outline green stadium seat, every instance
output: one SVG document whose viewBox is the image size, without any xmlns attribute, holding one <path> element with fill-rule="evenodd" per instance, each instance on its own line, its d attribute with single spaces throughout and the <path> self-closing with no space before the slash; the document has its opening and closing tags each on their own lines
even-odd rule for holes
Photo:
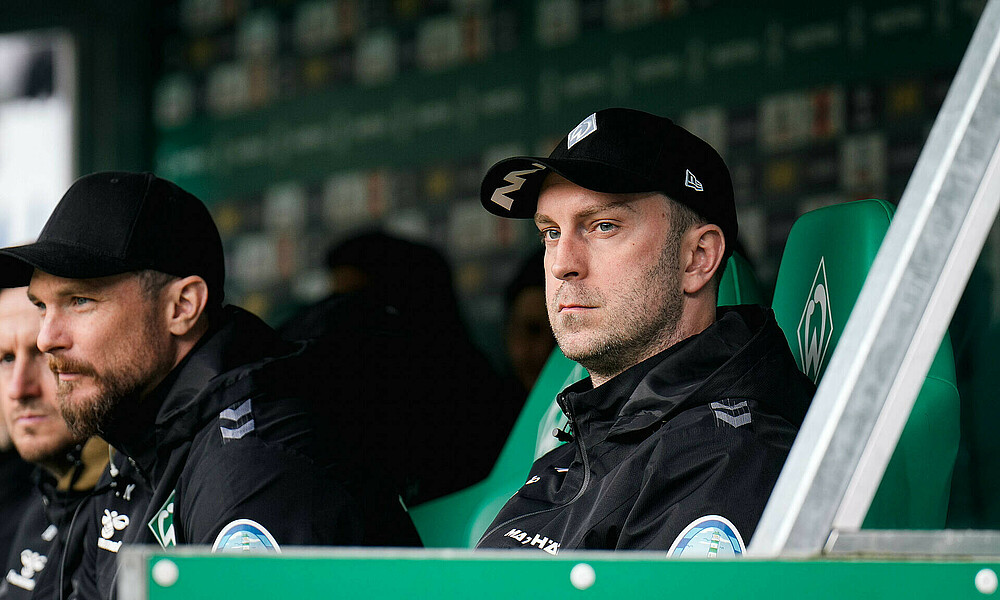
<svg viewBox="0 0 1000 600">
<path fill-rule="evenodd" d="M 731 306 L 745 304 L 766 304 L 761 286 L 750 263 L 742 256 L 734 253 L 728 260 L 726 269 L 723 273 L 718 292 L 717 306 Z"/>
<path fill-rule="evenodd" d="M 548 360 L 530 394 L 491 472 L 484 480 L 457 492 L 410 508 L 409 513 L 426 547 L 473 547 L 505 503 L 522 485 L 533 461 L 561 443 L 552 435 L 553 428 L 564 428 L 567 421 L 555 401 L 556 395 L 569 385 L 588 376 L 584 368 L 564 356 L 557 347 Z M 718 305 L 730 305 L 762 302 L 761 287 L 749 263 L 737 254 L 730 258 L 720 284 Z"/>
<path fill-rule="evenodd" d="M 894 214 L 894 206 L 879 200 L 863 200 L 821 208 L 802 215 L 795 223 L 788 237 L 779 269 L 772 305 L 779 323 L 801 370 L 817 382 L 821 379 Z M 959 444 L 959 402 L 954 359 L 950 338 L 945 335 L 863 524 L 865 529 L 938 529 L 944 526 L 947 513 L 951 479 Z"/>
</svg>

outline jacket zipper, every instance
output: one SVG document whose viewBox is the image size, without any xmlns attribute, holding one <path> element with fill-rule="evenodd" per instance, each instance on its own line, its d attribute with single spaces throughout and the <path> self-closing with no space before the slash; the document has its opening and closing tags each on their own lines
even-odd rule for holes
<svg viewBox="0 0 1000 600">
<path fill-rule="evenodd" d="M 564 504 L 557 506 L 532 512 L 524 515 L 520 515 L 507 520 L 494 527 L 481 537 L 480 541 L 476 546 L 477 550 L 480 543 L 501 529 L 517 521 L 555 510 L 562 509 L 570 505 L 580 498 L 587 489 L 591 476 L 587 451 L 583 438 L 580 434 L 575 422 L 575 413 L 571 403 L 565 402 L 569 412 L 569 421 L 575 433 L 574 438 L 579 446 L 583 464 L 584 472 L 584 479 L 580 489 L 572 499 Z"/>
</svg>

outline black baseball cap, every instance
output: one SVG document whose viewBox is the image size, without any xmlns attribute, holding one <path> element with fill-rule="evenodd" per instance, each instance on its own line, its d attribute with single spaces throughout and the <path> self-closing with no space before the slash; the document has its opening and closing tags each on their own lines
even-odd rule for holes
<svg viewBox="0 0 1000 600">
<path fill-rule="evenodd" d="M 606 193 L 660 192 L 688 207 L 711 223 L 719 226 L 726 240 L 726 256 L 731 255 L 736 242 L 738 227 L 731 176 L 721 156 L 706 142 L 666 118 L 627 108 L 610 108 L 593 113 L 568 133 L 547 158 L 533 157 L 512 157 L 494 164 L 485 175 L 481 188 L 481 203 L 490 212 L 503 217 L 533 219 L 541 186 L 547 174 L 553 172 L 586 189 Z"/>
<path fill-rule="evenodd" d="M 54 209 L 36 241 L 30 244 L 0 249 L 0 288 L 27 286 L 35 269 L 63 278 L 80 279 L 101 277 L 149 269 L 180 277 L 200 275 L 208 285 L 210 306 L 221 306 L 224 295 L 225 266 L 221 238 L 208 210 L 199 199 L 174 184 L 151 173 L 101 172 L 84 176 L 74 182 Z"/>
</svg>

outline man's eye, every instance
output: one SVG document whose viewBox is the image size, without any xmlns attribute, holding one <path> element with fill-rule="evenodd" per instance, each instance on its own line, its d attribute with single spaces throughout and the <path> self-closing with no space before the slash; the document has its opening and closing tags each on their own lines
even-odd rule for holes
<svg viewBox="0 0 1000 600">
<path fill-rule="evenodd" d="M 606 233 L 614 231 L 618 226 L 612 223 L 606 222 L 602 222 L 597 224 L 596 229 L 601 232 Z"/>
<path fill-rule="evenodd" d="M 541 239 L 544 241 L 553 241 L 558 240 L 560 236 L 560 232 L 556 229 L 548 228 L 550 229 L 545 229 L 540 232 Z"/>
<path fill-rule="evenodd" d="M 3 366 L 14 363 L 16 356 L 12 353 L 7 352 L 7 353 L 0 354 L 0 366 Z"/>
<path fill-rule="evenodd" d="M 83 306 L 93 301 L 89 298 L 79 297 L 74 297 L 70 300 L 74 306 Z"/>
</svg>

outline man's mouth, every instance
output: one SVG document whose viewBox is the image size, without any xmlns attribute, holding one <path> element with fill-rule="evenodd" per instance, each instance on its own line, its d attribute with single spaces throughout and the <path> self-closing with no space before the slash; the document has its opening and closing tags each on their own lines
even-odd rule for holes
<svg viewBox="0 0 1000 600">
<path fill-rule="evenodd" d="M 567 304 L 560 303 L 558 308 L 560 313 L 565 312 L 580 312 L 596 308 L 597 307 L 571 303 L 565 303 Z"/>
<path fill-rule="evenodd" d="M 64 371 L 59 369 L 55 369 L 54 373 L 58 381 L 63 382 L 68 382 L 77 380 L 82 376 L 79 372 L 69 371 Z"/>
<path fill-rule="evenodd" d="M 40 422 L 46 419 L 47 415 L 39 413 L 27 413 L 23 414 L 20 414 L 14 417 L 13 421 L 20 424 L 29 425 Z"/>
<path fill-rule="evenodd" d="M 89 365 L 75 361 L 66 359 L 57 359 L 50 356 L 49 363 L 49 367 L 58 382 L 72 382 L 77 381 L 88 375 L 93 375 L 93 372 Z"/>
</svg>

